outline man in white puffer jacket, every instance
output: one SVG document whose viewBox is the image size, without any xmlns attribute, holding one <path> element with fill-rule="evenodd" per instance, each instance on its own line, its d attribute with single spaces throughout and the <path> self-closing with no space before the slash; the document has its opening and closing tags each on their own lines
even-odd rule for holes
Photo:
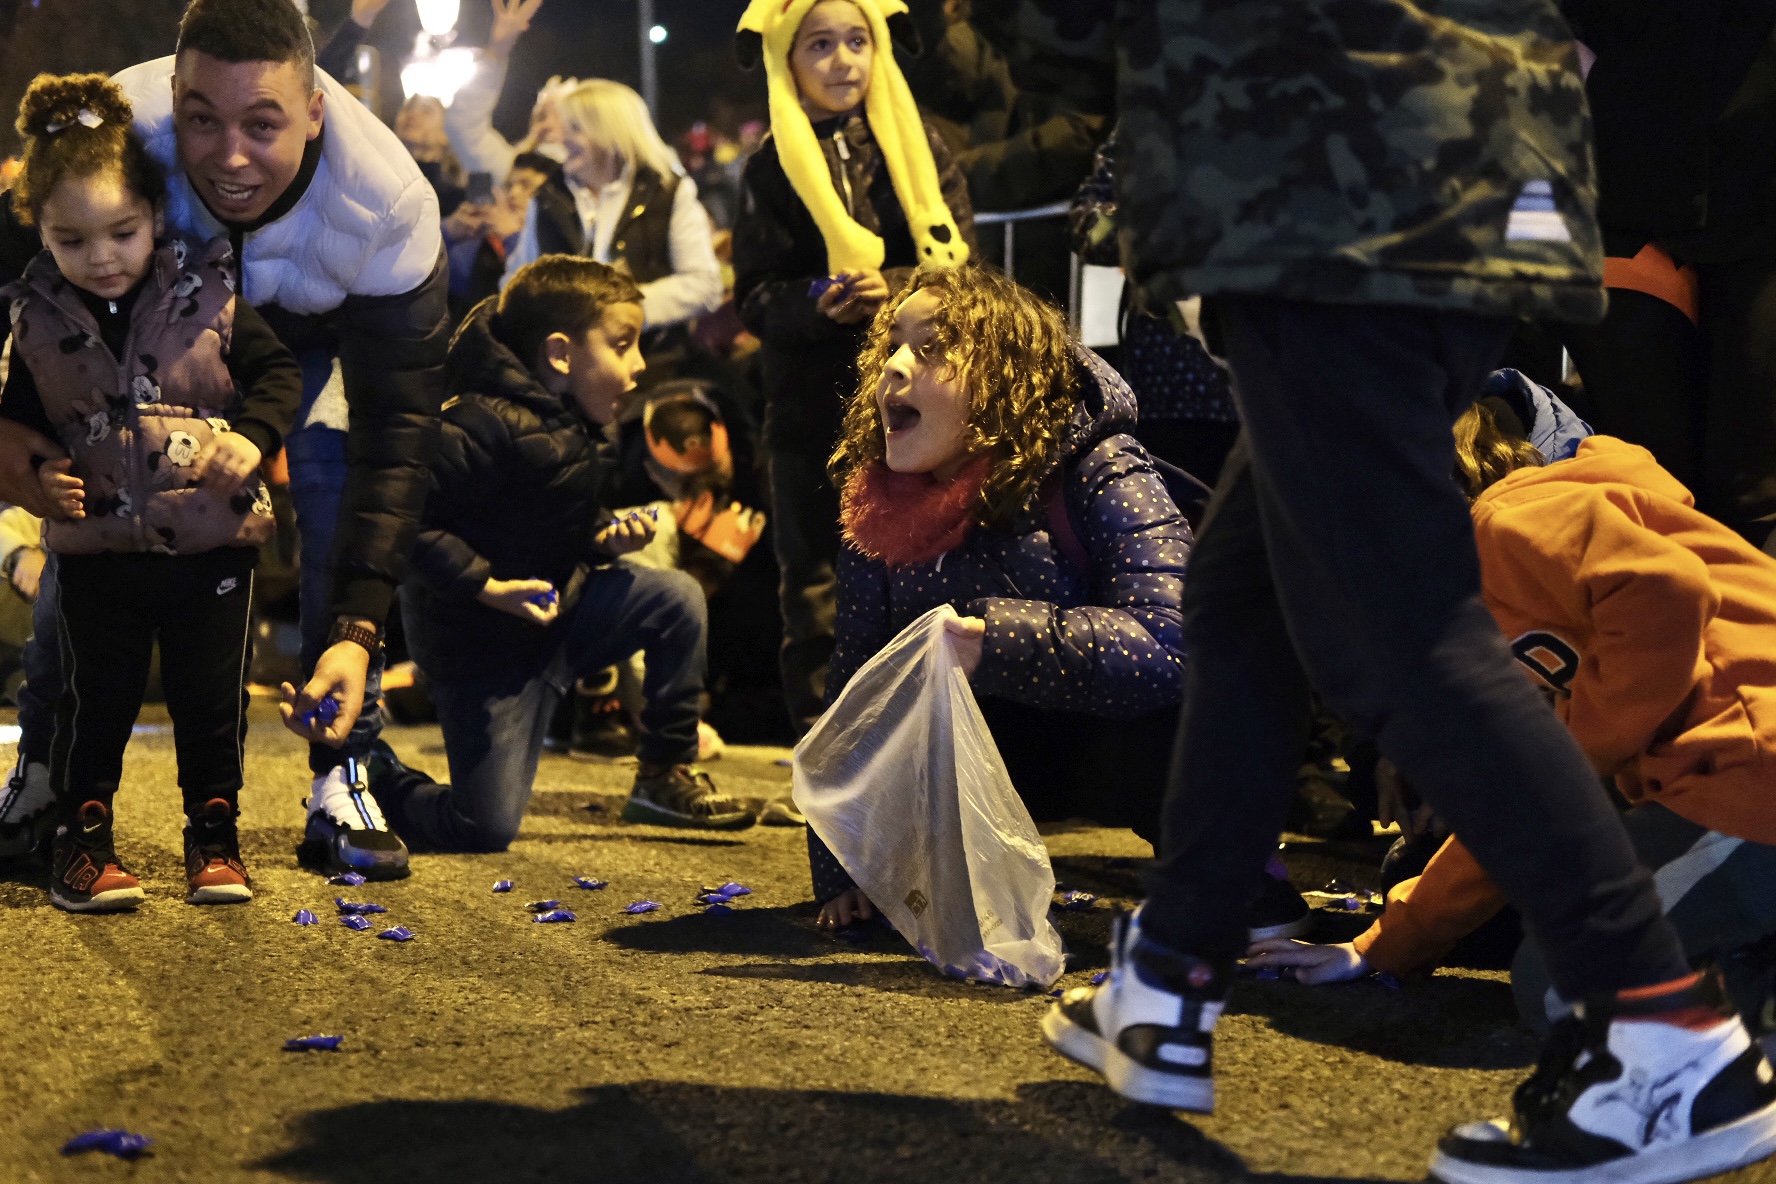
<svg viewBox="0 0 1776 1184">
<path fill-rule="evenodd" d="M 136 130 L 169 173 L 166 227 L 197 242 L 227 234 L 240 262 L 244 298 L 260 310 L 304 365 L 304 405 L 286 445 L 302 547 L 301 618 L 306 686 L 284 688 L 284 722 L 311 741 L 312 790 L 301 860 L 316 868 L 390 879 L 407 875 L 407 853 L 362 787 L 381 725 L 377 708 L 383 624 L 405 564 L 428 485 L 448 335 L 445 268 L 436 196 L 395 135 L 315 64 L 307 26 L 290 0 L 192 0 L 182 19 L 176 55 L 129 68 L 116 77 L 133 103 Z M 53 647 L 36 646 L 26 662 L 31 692 L 22 706 L 21 778 L 30 753 L 47 751 L 50 706 L 62 680 Z M 31 457 L 59 455 L 54 443 L 9 423 L 0 426 L 0 496 L 32 506 Z M 7 244 L 0 279 L 22 263 L 15 244 Z M 328 698 L 338 710 L 315 711 Z"/>
</svg>

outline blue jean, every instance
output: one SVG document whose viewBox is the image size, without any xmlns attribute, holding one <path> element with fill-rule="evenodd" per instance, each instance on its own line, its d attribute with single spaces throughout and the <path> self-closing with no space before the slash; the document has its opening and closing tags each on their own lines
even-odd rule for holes
<svg viewBox="0 0 1776 1184">
<path fill-rule="evenodd" d="M 639 754 L 643 764 L 676 764 L 694 761 L 706 663 L 707 614 L 702 588 L 686 573 L 616 564 L 591 570 L 575 600 L 555 625 L 559 644 L 539 662 L 503 666 L 453 612 L 448 618 L 429 610 L 426 594 L 404 585 L 400 594 L 411 651 L 426 676 L 444 739 L 451 784 L 409 778 L 400 786 L 376 786 L 377 795 L 398 834 L 417 850 L 498 852 L 515 840 L 527 807 L 550 718 L 574 680 L 642 651 L 646 660 Z"/>
<path fill-rule="evenodd" d="M 1238 298 L 1218 303 L 1244 431 L 1223 471 L 1190 560 L 1183 596 L 1187 665 L 1184 707 L 1165 811 L 1162 857 L 1142 919 L 1147 933 L 1162 944 L 1218 959 L 1243 952 L 1246 915 L 1283 822 L 1310 719 L 1309 685 L 1359 734 L 1374 741 L 1458 835 L 1523 915 L 1563 996 L 1575 998 L 1666 981 L 1688 972 L 1681 948 L 1617 815 L 1572 736 L 1516 668 L 1483 600 L 1469 509 L 1453 480 L 1453 421 L 1471 402 L 1503 347 L 1510 324 L 1458 312 Z"/>
<path fill-rule="evenodd" d="M 309 675 L 323 650 L 333 619 L 330 609 L 334 576 L 334 542 L 347 477 L 346 432 L 323 426 L 307 426 L 289 433 L 284 442 L 291 481 L 290 490 L 299 532 L 299 603 L 302 671 Z M 311 743 L 308 762 L 315 776 L 323 776 L 350 756 L 364 762 L 381 732 L 380 685 L 384 662 L 382 653 L 372 655 L 362 710 L 342 749 Z M 303 424 L 331 373 L 333 357 L 331 350 L 310 347 L 299 354 L 304 380 L 303 403 L 295 422 Z"/>
</svg>

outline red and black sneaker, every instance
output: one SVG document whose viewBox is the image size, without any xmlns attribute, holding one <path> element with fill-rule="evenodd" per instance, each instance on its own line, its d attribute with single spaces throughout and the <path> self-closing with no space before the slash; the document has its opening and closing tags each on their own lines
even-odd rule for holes
<svg viewBox="0 0 1776 1184">
<path fill-rule="evenodd" d="M 73 821 L 58 827 L 52 845 L 50 897 L 55 906 L 71 912 L 110 912 L 136 908 L 145 898 L 138 880 L 121 865 L 114 849 L 111 811 L 103 802 L 89 801 L 80 806 Z"/>
<path fill-rule="evenodd" d="M 185 863 L 188 885 L 187 902 L 193 904 L 241 903 L 252 900 L 251 882 L 240 856 L 236 823 L 237 809 L 225 799 L 215 798 L 207 802 L 189 820 L 184 832 Z"/>
</svg>

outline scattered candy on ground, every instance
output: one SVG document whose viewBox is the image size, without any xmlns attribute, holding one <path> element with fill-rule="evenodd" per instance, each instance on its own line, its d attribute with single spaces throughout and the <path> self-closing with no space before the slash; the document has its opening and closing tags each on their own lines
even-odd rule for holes
<svg viewBox="0 0 1776 1184">
<path fill-rule="evenodd" d="M 354 915 L 365 915 L 387 913 L 387 907 L 380 904 L 366 902 L 360 903 L 346 901 L 341 898 L 335 898 L 335 904 L 341 914 Z"/>
<path fill-rule="evenodd" d="M 337 1051 L 344 1038 L 342 1035 L 317 1035 L 287 1039 L 283 1047 L 285 1051 Z"/>
<path fill-rule="evenodd" d="M 356 931 L 364 931 L 372 928 L 372 923 L 365 916 L 354 914 L 347 914 L 339 918 L 342 924 Z"/>
<path fill-rule="evenodd" d="M 577 915 L 568 909 L 557 908 L 537 914 L 533 918 L 534 923 L 568 923 L 577 921 Z"/>
<path fill-rule="evenodd" d="M 1108 971 L 1100 971 L 1093 973 L 1089 980 L 1091 985 L 1100 985 L 1108 979 Z"/>
<path fill-rule="evenodd" d="M 632 903 L 624 907 L 622 912 L 633 915 L 653 912 L 659 910 L 662 906 L 656 901 L 640 900 Z"/>
<path fill-rule="evenodd" d="M 398 926 L 383 930 L 376 936 L 380 939 L 401 942 L 412 941 L 416 936 L 409 928 L 402 926 Z"/>
<path fill-rule="evenodd" d="M 532 901 L 526 906 L 528 910 L 534 913 L 541 913 L 555 910 L 560 907 L 561 902 L 557 900 Z"/>
<path fill-rule="evenodd" d="M 307 908 L 297 910 L 293 918 L 293 922 L 299 925 L 308 926 L 317 924 L 317 917 L 315 913 Z"/>
<path fill-rule="evenodd" d="M 1092 893 L 1076 890 L 1068 890 L 1063 893 L 1061 900 L 1057 907 L 1063 911 L 1082 911 L 1090 909 L 1098 898 Z"/>
<path fill-rule="evenodd" d="M 735 913 L 737 910 L 724 903 L 717 902 L 708 904 L 703 910 L 706 915 L 725 915 Z"/>
<path fill-rule="evenodd" d="M 513 881 L 506 879 L 502 879 L 495 882 L 492 888 L 492 893 L 506 893 L 512 891 L 514 887 Z"/>
<path fill-rule="evenodd" d="M 98 1129 L 81 1133 L 68 1141 L 61 1149 L 63 1155 L 72 1155 L 96 1150 L 125 1159 L 132 1159 L 144 1153 L 152 1141 L 146 1136 L 119 1129 Z"/>
<path fill-rule="evenodd" d="M 573 881 L 577 887 L 586 890 L 600 890 L 608 887 L 608 882 L 589 877 L 576 876 Z"/>
<path fill-rule="evenodd" d="M 360 886 L 366 883 L 366 878 L 361 874 L 354 872 L 344 872 L 329 878 L 327 882 L 331 884 L 345 886 Z"/>
</svg>

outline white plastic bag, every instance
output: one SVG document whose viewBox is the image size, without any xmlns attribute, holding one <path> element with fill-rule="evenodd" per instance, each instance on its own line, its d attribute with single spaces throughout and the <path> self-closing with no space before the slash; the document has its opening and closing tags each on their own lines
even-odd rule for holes
<svg viewBox="0 0 1776 1184">
<path fill-rule="evenodd" d="M 908 941 L 946 974 L 1016 986 L 1050 986 L 1063 971 L 1063 945 L 1048 916 L 1055 883 L 1045 847 L 1007 772 L 942 623 L 957 616 L 948 605 L 925 613 L 865 664 L 793 752 L 793 799 L 814 830 L 870 900 Z"/>
</svg>

